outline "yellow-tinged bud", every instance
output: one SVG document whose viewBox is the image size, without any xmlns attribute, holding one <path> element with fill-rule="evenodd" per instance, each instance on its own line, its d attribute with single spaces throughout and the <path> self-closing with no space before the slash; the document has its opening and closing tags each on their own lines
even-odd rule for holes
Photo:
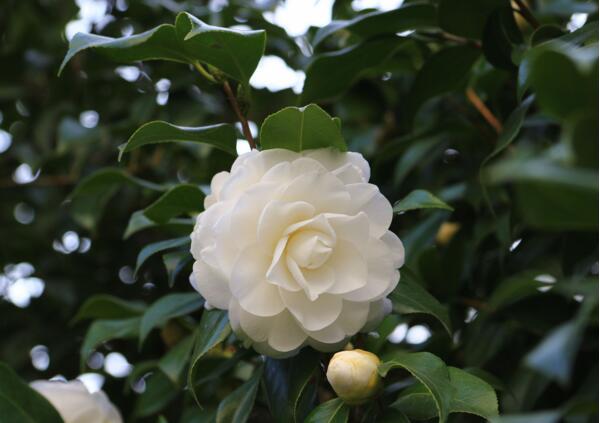
<svg viewBox="0 0 600 423">
<path fill-rule="evenodd" d="M 327 371 L 327 378 L 337 395 L 348 404 L 355 405 L 365 402 L 376 395 L 381 386 L 381 379 L 377 371 L 380 360 L 375 354 L 359 349 L 336 352 L 330 361 Z"/>
<path fill-rule="evenodd" d="M 436 240 L 438 244 L 443 246 L 448 244 L 454 236 L 460 229 L 460 224 L 451 222 L 444 222 L 440 227 L 436 236 Z"/>
</svg>

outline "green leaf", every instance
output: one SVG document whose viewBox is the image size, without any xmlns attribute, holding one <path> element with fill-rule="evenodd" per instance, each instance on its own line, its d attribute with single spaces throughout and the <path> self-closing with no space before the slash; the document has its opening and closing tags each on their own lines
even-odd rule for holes
<svg viewBox="0 0 600 423">
<path fill-rule="evenodd" d="M 262 125 L 260 133 L 260 142 L 263 149 L 283 148 L 299 152 L 305 150 L 332 147 L 345 152 L 347 148 L 340 130 L 334 119 L 318 106 L 313 103 L 302 108 L 288 107 L 267 117 Z"/>
<path fill-rule="evenodd" d="M 448 367 L 449 376 L 452 387 L 452 397 L 450 405 L 450 413 L 467 413 L 476 415 L 488 420 L 498 416 L 498 403 L 495 391 L 487 382 L 463 370 L 453 367 Z M 432 396 L 425 386 L 420 383 L 405 390 L 391 406 L 398 409 L 409 417 L 418 420 L 427 420 L 436 417 L 435 404 Z"/>
<path fill-rule="evenodd" d="M 535 276 L 540 272 L 527 272 L 523 274 L 516 275 L 498 284 L 487 301 L 489 307 L 495 310 L 509 306 L 523 299 L 540 294 L 539 287 L 544 285 L 544 284 L 535 280 Z"/>
<path fill-rule="evenodd" d="M 420 190 L 414 190 L 401 200 L 395 203 L 393 209 L 394 213 L 401 213 L 412 210 L 423 209 L 443 209 L 453 211 L 454 209 L 428 191 L 418 189 Z"/>
<path fill-rule="evenodd" d="M 403 368 L 409 372 L 425 386 L 434 399 L 438 415 L 441 423 L 446 422 L 450 409 L 453 393 L 453 389 L 450 380 L 449 371 L 444 362 L 436 356 L 427 352 L 411 353 L 399 352 L 394 354 L 392 359 L 379 365 L 379 372 L 384 378 L 390 370 L 399 367 Z"/>
<path fill-rule="evenodd" d="M 63 423 L 63 419 L 46 398 L 20 379 L 14 371 L 4 363 L 0 362 L 0 417 L 3 422 L 18 423 Z"/>
<path fill-rule="evenodd" d="M 312 411 L 307 418 L 304 423 L 345 423 L 348 421 L 350 412 L 350 407 L 339 398 L 336 398 L 321 404 Z"/>
<path fill-rule="evenodd" d="M 481 39 L 485 24 L 489 15 L 497 8 L 506 4 L 506 0 L 488 0 L 484 1 L 478 0 L 441 0 L 438 12 L 440 27 L 450 33 L 468 38 Z"/>
<path fill-rule="evenodd" d="M 540 45 L 530 50 L 521 65 L 519 80 L 522 86 L 531 86 L 536 96 L 537 101 L 544 112 L 549 115 L 561 119 L 566 118 L 580 111 L 597 111 L 598 107 L 598 53 L 597 44 L 584 47 L 576 47 L 558 40 L 554 40 Z"/>
<path fill-rule="evenodd" d="M 333 21 L 329 24 L 317 30 L 312 42 L 314 47 L 318 46 L 324 39 L 337 32 L 343 30 L 356 34 L 363 38 L 368 38 L 383 34 L 393 34 L 404 31 L 431 28 L 436 27 L 436 13 L 435 9 L 432 5 L 424 4 L 407 4 L 402 7 L 388 11 L 376 11 L 360 15 L 350 20 L 342 21 Z"/>
<path fill-rule="evenodd" d="M 190 253 L 186 251 L 183 252 L 179 251 L 163 254 L 163 263 L 167 272 L 168 278 L 168 285 L 170 288 L 173 287 L 178 276 L 185 268 L 190 262 L 191 264 L 193 258 Z"/>
<path fill-rule="evenodd" d="M 149 244 L 142 249 L 137 256 L 136 265 L 134 273 L 134 277 L 136 277 L 140 269 L 147 260 L 153 255 L 163 251 L 175 248 L 184 246 L 190 243 L 190 238 L 188 236 L 178 238 L 161 241 Z"/>
<path fill-rule="evenodd" d="M 161 298 L 151 305 L 144 313 L 141 319 L 139 334 L 139 345 L 141 347 L 147 336 L 153 328 L 164 324 L 171 319 L 189 314 L 200 309 L 204 302 L 201 296 L 195 292 L 189 293 L 176 293 L 167 295 Z"/>
<path fill-rule="evenodd" d="M 179 387 L 171 381 L 161 370 L 155 369 L 146 379 L 146 388 L 144 392 L 138 396 L 137 400 L 134 407 L 134 415 L 139 418 L 153 415 L 163 409 L 173 400 L 179 395 Z"/>
<path fill-rule="evenodd" d="M 540 411 L 538 412 L 527 413 L 521 414 L 509 414 L 496 417 L 491 420 L 492 423 L 558 423 L 562 416 L 562 411 Z"/>
<path fill-rule="evenodd" d="M 220 124 L 197 127 L 190 127 L 178 126 L 162 121 L 153 121 L 143 125 L 134 132 L 125 144 L 120 147 L 119 160 L 121 160 L 123 154 L 145 145 L 172 142 L 191 142 L 208 144 L 213 146 L 233 155 L 237 155 L 236 150 L 236 138 L 235 129 L 230 124 Z"/>
<path fill-rule="evenodd" d="M 147 307 L 142 303 L 127 301 L 121 299 L 117 297 L 105 294 L 98 294 L 87 299 L 79 309 L 76 315 L 73 319 L 74 323 L 86 319 L 119 319 L 138 316 L 142 314 Z"/>
<path fill-rule="evenodd" d="M 186 213 L 199 212 L 203 210 L 204 198 L 205 196 L 201 189 L 195 185 L 189 184 L 180 184 L 170 189 L 154 202 L 144 209 L 144 215 L 157 223 L 165 223 L 170 219 Z"/>
<path fill-rule="evenodd" d="M 226 311 L 216 310 L 205 310 L 200 321 L 195 340 L 191 363 L 188 374 L 188 385 L 197 403 L 200 405 L 199 397 L 196 392 L 194 382 L 197 378 L 198 365 L 206 353 L 220 343 L 224 341 L 231 332 L 231 328 L 229 324 L 228 315 Z"/>
<path fill-rule="evenodd" d="M 175 384 L 179 384 L 183 370 L 187 364 L 192 352 L 194 337 L 195 336 L 191 335 L 180 341 L 165 354 L 158 362 L 158 368 Z"/>
<path fill-rule="evenodd" d="M 119 38 L 113 38 L 91 34 L 77 33 L 70 42 L 69 49 L 59 69 L 59 75 L 66 65 L 75 55 L 84 50 L 92 49 L 114 61 L 126 63 L 149 60 L 164 60 L 192 64 L 200 62 L 214 66 L 233 79 L 246 83 L 255 69 L 264 51 L 266 36 L 265 31 L 243 31 L 217 27 L 206 24 L 184 11 L 177 16 L 175 25 L 164 24 L 143 33 Z"/>
<path fill-rule="evenodd" d="M 484 197 L 491 211 L 493 210 L 486 186 L 483 182 L 483 170 L 490 160 L 491 160 L 507 148 L 516 138 L 520 131 L 528 111 L 533 102 L 534 98 L 533 96 L 529 96 L 510 114 L 497 141 L 496 146 L 492 152 L 483 160 L 480 167 L 479 176 Z"/>
<path fill-rule="evenodd" d="M 245 423 L 250 415 L 252 411 L 263 371 L 263 367 L 261 366 L 255 370 L 253 376 L 246 382 L 221 401 L 218 408 L 216 418 L 216 423 Z"/>
<path fill-rule="evenodd" d="M 296 356 L 286 359 L 280 359 L 266 358 L 264 373 L 264 385 L 271 414 L 276 422 L 287 423 L 303 422 L 305 417 L 311 409 L 316 396 L 315 384 L 311 386 L 310 382 L 320 365 L 319 354 L 314 350 L 305 348 Z"/>
<path fill-rule="evenodd" d="M 488 168 L 484 174 L 484 181 L 490 184 L 496 184 L 510 182 L 516 184 L 516 205 L 524 221 L 534 227 L 550 230 L 560 230 L 567 229 L 578 230 L 593 229 L 598 227 L 598 175 L 596 171 L 580 168 L 569 168 L 554 163 L 547 158 L 542 157 L 538 158 L 516 157 L 501 161 Z"/>
<path fill-rule="evenodd" d="M 81 368 L 89 356 L 98 345 L 104 342 L 114 339 L 127 339 L 136 338 L 139 333 L 139 329 L 141 317 L 131 317 L 133 318 L 105 320 L 95 320 L 90 326 L 83 341 L 80 351 Z"/>
<path fill-rule="evenodd" d="M 406 40 L 398 37 L 382 37 L 337 51 L 316 55 L 306 69 L 306 77 L 301 98 L 301 104 L 319 100 L 332 98 L 344 92 L 358 79 L 371 68 L 380 66 L 387 60 L 396 53 L 397 49 L 401 47 Z"/>
<path fill-rule="evenodd" d="M 170 220 L 164 224 L 157 223 L 147 218 L 144 214 L 144 210 L 139 210 L 131 214 L 126 230 L 123 235 L 123 239 L 126 239 L 135 234 L 145 229 L 160 227 L 167 229 L 171 229 L 176 232 L 182 234 L 187 233 L 191 233 L 195 222 L 193 218 L 176 218 Z"/>
<path fill-rule="evenodd" d="M 93 230 L 97 224 L 107 203 L 120 187 L 127 185 L 135 185 L 147 189 L 158 191 L 164 190 L 161 186 L 130 176 L 122 170 L 117 168 L 104 168 L 84 178 L 67 200 L 70 204 L 70 211 L 73 217 L 80 225 L 89 230 Z"/>
<path fill-rule="evenodd" d="M 591 316 L 597 312 L 598 299 L 597 282 L 596 287 L 593 292 L 593 296 L 585 299 L 576 316 L 571 320 L 556 327 L 529 353 L 525 357 L 525 362 L 527 366 L 551 378 L 556 380 L 565 387 L 570 381 L 579 347 L 582 341 L 585 329 Z"/>
<path fill-rule="evenodd" d="M 390 295 L 394 312 L 400 314 L 427 314 L 432 316 L 439 321 L 450 336 L 452 336 L 451 322 L 449 317 L 448 310 L 434 297 L 430 294 L 419 284 L 404 277 Z"/>
<path fill-rule="evenodd" d="M 176 25 L 179 33 L 183 33 L 184 23 L 190 22 L 191 27 L 184 39 L 184 44 L 187 50 L 193 52 L 200 61 L 214 66 L 232 78 L 246 84 L 249 80 L 257 66 L 264 52 L 266 43 L 266 32 L 262 30 L 235 30 L 208 25 L 200 20 L 186 13 L 187 21 L 182 14 L 178 15 Z"/>
<path fill-rule="evenodd" d="M 476 48 L 466 45 L 445 48 L 439 51 L 429 58 L 418 73 L 409 95 L 408 109 L 409 113 L 409 123 L 413 120 L 421 106 L 426 103 L 429 99 L 454 90 L 458 89 L 464 81 L 474 63 L 479 58 L 480 53 Z"/>
<path fill-rule="evenodd" d="M 514 12 L 510 5 L 508 4 L 493 11 L 486 22 L 482 40 L 482 47 L 484 55 L 489 63 L 498 68 L 510 71 L 514 71 L 517 68 L 513 62 L 513 52 L 515 45 L 523 43 L 523 39 L 520 31 L 516 24 L 514 16 Z"/>
</svg>

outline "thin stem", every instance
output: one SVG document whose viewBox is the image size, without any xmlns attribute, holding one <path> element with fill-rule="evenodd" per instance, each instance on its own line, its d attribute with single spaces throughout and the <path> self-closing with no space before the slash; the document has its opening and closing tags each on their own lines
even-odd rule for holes
<svg viewBox="0 0 600 423">
<path fill-rule="evenodd" d="M 502 125 L 500 122 L 485 104 L 477 94 L 472 88 L 468 88 L 466 91 L 467 98 L 471 103 L 478 111 L 482 116 L 495 130 L 498 133 L 502 132 Z"/>
<path fill-rule="evenodd" d="M 256 149 L 256 144 L 252 135 L 247 119 L 241 111 L 239 105 L 230 85 L 228 81 L 223 81 L 223 87 L 229 102 L 234 111 L 238 118 L 242 126 L 242 130 L 251 148 L 252 149 Z"/>
<path fill-rule="evenodd" d="M 198 62 L 196 62 L 193 64 L 196 70 L 204 77 L 208 80 L 213 83 L 218 83 L 218 81 Z"/>
<path fill-rule="evenodd" d="M 537 29 L 540 25 L 540 24 L 535 17 L 529 8 L 524 2 L 523 0 L 514 0 L 518 7 L 519 11 L 519 12 L 528 23 L 535 29 Z"/>
</svg>

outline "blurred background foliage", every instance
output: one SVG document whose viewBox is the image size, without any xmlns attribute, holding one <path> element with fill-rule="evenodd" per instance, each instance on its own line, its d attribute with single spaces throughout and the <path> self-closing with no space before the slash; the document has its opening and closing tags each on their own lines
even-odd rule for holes
<svg viewBox="0 0 600 423">
<path fill-rule="evenodd" d="M 392 227 L 406 245 L 407 260 L 402 279 L 422 285 L 448 308 L 452 338 L 435 319 L 422 315 L 394 314 L 386 319 L 377 333 L 359 337 L 355 343 L 383 355 L 398 348 L 433 352 L 450 365 L 474 368 L 499 391 L 501 413 L 525 415 L 525 421 L 596 421 L 598 410 L 598 27 L 597 2 L 569 0 L 525 0 L 335 1 L 213 0 L 209 2 L 165 0 L 0 0 L 0 357 L 27 380 L 63 375 L 105 389 L 126 415 L 153 422 L 160 413 L 172 421 L 209 421 L 220 400 L 249 376 L 249 366 L 230 338 L 227 348 L 207 360 L 206 368 L 219 368 L 218 383 L 201 383 L 200 393 L 207 408 L 198 410 L 181 380 L 167 378 L 155 365 L 196 324 L 199 307 L 189 305 L 190 316 L 160 322 L 161 330 L 151 332 L 142 348 L 126 340 L 104 341 L 81 367 L 78 353 L 89 325 L 73 319 L 81 305 L 94 294 L 108 294 L 131 302 L 109 317 L 124 317 L 170 293 L 192 291 L 187 280 L 191 265 L 185 253 L 156 254 L 134 278 L 137 253 L 150 243 L 190 233 L 192 220 L 182 218 L 163 225 L 133 231 L 129 216 L 158 198 L 155 191 L 127 182 L 111 184 L 107 197 L 93 192 L 83 205 L 68 198 L 81 179 L 104 167 L 117 167 L 132 176 L 157 183 L 192 183 L 205 187 L 214 173 L 228 168 L 235 157 L 204 145 L 162 145 L 134 151 L 117 163 L 118 148 L 141 124 L 159 119 L 180 125 L 195 126 L 236 121 L 222 92 L 182 64 L 159 62 L 117 65 L 92 52 L 76 56 L 59 79 L 56 74 L 70 39 L 78 30 L 116 37 L 138 33 L 173 20 L 176 13 L 186 11 L 213 25 L 267 30 L 266 55 L 252 79 L 250 118 L 255 129 L 268 115 L 286 106 L 316 102 L 340 119 L 349 149 L 363 153 L 373 165 L 373 180 L 393 204 L 415 189 L 426 189 L 454 207 L 454 212 L 436 209 L 399 212 Z M 268 421 L 266 393 L 260 390 L 251 421 Z M 394 395 L 409 382 L 401 378 L 385 395 Z M 333 396 L 324 382 L 316 395 L 322 400 Z M 452 421 L 473 420 L 472 416 L 452 415 Z"/>
</svg>

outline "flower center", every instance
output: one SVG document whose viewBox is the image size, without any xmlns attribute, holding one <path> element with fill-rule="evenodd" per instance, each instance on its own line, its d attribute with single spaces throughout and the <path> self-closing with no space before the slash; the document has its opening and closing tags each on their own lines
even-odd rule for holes
<svg viewBox="0 0 600 423">
<path fill-rule="evenodd" d="M 332 246 L 330 240 L 321 232 L 313 230 L 304 230 L 296 233 L 288 240 L 287 251 L 288 257 L 294 260 L 299 267 L 309 269 L 316 269 L 323 265 L 330 257 L 332 250 Z"/>
</svg>

